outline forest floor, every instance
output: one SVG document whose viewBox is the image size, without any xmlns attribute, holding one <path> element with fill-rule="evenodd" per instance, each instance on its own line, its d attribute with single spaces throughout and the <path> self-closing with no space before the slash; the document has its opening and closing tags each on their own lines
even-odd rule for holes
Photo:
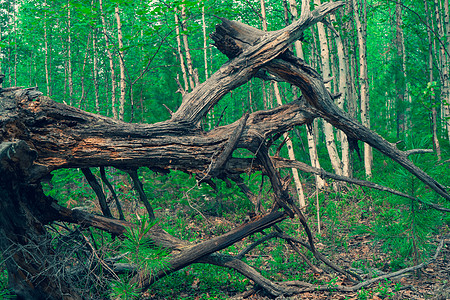
<svg viewBox="0 0 450 300">
<path fill-rule="evenodd" d="M 403 274 L 398 277 L 373 284 L 362 290 L 353 293 L 331 292 L 324 292 L 320 291 L 303 293 L 299 295 L 290 297 L 279 297 L 275 299 L 331 299 L 365 300 L 394 299 L 430 299 L 443 300 L 450 299 L 450 235 L 444 241 L 444 246 L 438 256 L 437 260 L 418 272 L 411 272 Z M 370 236 L 356 236 L 348 240 L 348 247 L 346 251 L 338 251 L 344 249 L 327 249 L 321 242 L 317 245 L 320 251 L 339 265 L 344 267 L 351 266 L 353 262 L 364 262 L 359 270 L 369 273 L 361 276 L 365 279 L 370 279 L 377 269 L 369 267 L 375 265 L 383 265 L 381 271 L 390 273 L 388 257 L 373 240 Z M 165 295 L 159 295 L 157 286 L 148 294 L 150 299 L 242 299 L 243 293 L 236 292 L 236 288 L 233 284 L 229 286 L 225 285 L 220 286 L 221 296 L 210 294 L 199 286 L 207 275 L 203 272 L 189 267 L 183 271 L 186 276 L 185 281 L 175 281 L 180 285 L 173 289 L 173 294 L 166 290 Z M 319 274 L 315 274 L 311 269 L 303 270 L 303 277 L 312 278 L 318 282 L 332 282 L 336 284 L 349 286 L 353 284 L 343 276 L 334 272 Z M 245 298 L 246 299 L 259 300 L 274 299 L 260 291 Z M 275 266 L 272 271 L 269 264 L 265 264 L 263 268 L 266 273 L 278 272 Z M 253 289 L 253 283 L 245 279 L 239 279 L 246 283 L 245 290 Z M 275 251 L 268 246 L 265 251 L 269 253 Z M 194 280 L 189 280 L 191 274 L 201 273 L 197 276 L 193 274 Z M 278 277 L 281 281 L 284 276 L 278 273 Z M 270 255 L 266 255 L 268 260 L 273 259 Z M 248 261 L 255 255 L 249 255 Z M 229 275 L 230 279 L 236 276 Z M 436 248 L 439 241 L 436 241 Z"/>
<path fill-rule="evenodd" d="M 417 272 L 409 272 L 393 278 L 375 283 L 354 293 L 328 292 L 318 292 L 304 293 L 288 298 L 280 297 L 276 299 L 375 299 L 450 299 L 450 234 L 444 237 L 444 245 L 436 261 Z M 254 287 L 252 282 L 235 272 L 207 265 L 193 265 L 167 277 L 154 285 L 147 295 L 149 299 L 244 299 L 241 297 Z M 351 267 L 353 271 L 357 270 L 364 279 L 369 279 L 382 272 L 392 272 L 401 268 L 392 269 L 392 257 L 382 250 L 381 243 L 368 234 L 349 235 L 349 230 L 332 230 L 333 225 L 324 219 L 321 236 L 317 235 L 317 248 L 332 261 L 345 268 Z M 336 284 L 349 286 L 353 284 L 342 275 L 332 272 L 322 265 L 315 263 L 325 271 L 321 274 L 316 274 L 301 261 L 293 250 L 281 241 L 270 241 L 261 248 L 257 248 L 246 256 L 246 261 L 268 278 L 274 281 L 304 280 L 314 284 L 330 285 Z M 199 240 L 207 239 L 217 234 L 217 228 L 221 228 L 225 232 L 227 228 L 232 228 L 240 224 L 238 219 L 235 223 L 228 218 L 203 214 L 207 222 L 202 218 L 190 218 L 183 225 L 186 232 L 194 232 Z M 225 249 L 224 253 L 236 254 L 250 242 L 244 241 L 237 244 L 231 249 Z M 261 291 L 257 292 L 245 298 L 254 300 L 273 299 Z M 374 220 L 369 217 L 360 216 L 356 217 L 356 222 L 367 225 Z M 431 245 L 430 257 L 434 254 L 439 241 L 437 237 L 435 241 L 428 241 Z M 347 208 L 347 218 L 355 214 L 351 206 L 358 207 L 357 203 L 350 203 Z M 180 211 L 165 210 L 175 218 L 180 216 Z M 300 235 L 300 225 L 294 223 L 297 229 Z M 312 224 L 314 219 L 313 214 L 310 213 Z"/>
</svg>

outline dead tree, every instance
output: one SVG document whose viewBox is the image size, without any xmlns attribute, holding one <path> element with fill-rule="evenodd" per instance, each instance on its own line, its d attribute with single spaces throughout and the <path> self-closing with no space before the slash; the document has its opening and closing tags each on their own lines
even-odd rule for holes
<svg viewBox="0 0 450 300">
<path fill-rule="evenodd" d="M 49 236 L 45 226 L 58 221 L 94 227 L 120 236 L 132 225 L 124 221 L 61 207 L 53 198 L 44 195 L 40 182 L 54 170 L 65 168 L 113 167 L 128 170 L 143 167 L 158 171 L 180 170 L 197 176 L 200 182 L 209 182 L 211 178 L 230 179 L 238 184 L 251 200 L 255 198 L 240 178 L 240 174 L 262 170 L 270 180 L 274 193 L 272 209 L 223 235 L 195 244 L 177 239 L 155 225 L 147 234 L 156 246 L 171 250 L 172 254 L 164 271 L 150 274 L 138 274 L 135 278 L 144 292 L 155 281 L 193 263 L 206 263 L 235 269 L 272 295 L 289 295 L 318 289 L 318 287 L 300 282 L 276 283 L 264 278 L 253 268 L 242 261 L 240 256 L 222 255 L 217 252 L 257 232 L 272 227 L 278 232 L 269 237 L 286 239 L 291 245 L 306 247 L 317 259 L 356 282 L 362 279 L 346 269 L 336 265 L 316 250 L 313 237 L 304 216 L 288 193 L 287 187 L 276 168 L 296 168 L 306 171 L 390 191 L 398 194 L 402 193 L 373 184 L 327 173 L 298 162 L 272 157 L 268 155 L 269 139 L 280 136 L 295 126 L 310 124 L 316 117 L 321 117 L 346 134 L 353 145 L 359 140 L 369 144 L 404 167 L 445 199 L 450 200 L 446 189 L 407 159 L 408 153 L 400 151 L 393 145 L 355 120 L 336 106 L 324 85 L 322 76 L 300 59 L 291 54 L 287 47 L 301 37 L 303 31 L 323 19 L 325 15 L 342 6 L 342 1 L 321 5 L 311 12 L 304 12 L 299 20 L 282 30 L 266 33 L 238 22 L 222 19 L 212 37 L 217 48 L 230 59 L 206 81 L 184 96 L 180 107 L 169 120 L 154 124 L 132 124 L 90 113 L 53 101 L 34 89 L 8 88 L 0 91 L 0 170 L 0 249 L 8 271 L 10 288 L 22 299 L 82 299 L 82 295 L 69 284 L 49 271 L 54 250 L 48 242 Z M 300 88 L 303 94 L 300 99 L 274 109 L 246 114 L 239 121 L 204 132 L 198 124 L 222 97 L 255 76 L 265 79 L 283 80 Z M 276 224 L 287 218 L 299 218 L 308 236 L 307 242 L 283 234 Z M 254 158 L 235 158 L 231 155 L 236 148 L 244 148 L 254 153 Z M 352 287 L 338 287 L 343 291 L 349 291 L 363 285 L 359 283 Z"/>
</svg>

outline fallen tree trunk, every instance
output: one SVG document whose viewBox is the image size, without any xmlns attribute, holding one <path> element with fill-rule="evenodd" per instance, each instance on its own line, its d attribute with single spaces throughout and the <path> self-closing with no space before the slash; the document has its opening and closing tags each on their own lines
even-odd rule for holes
<svg viewBox="0 0 450 300">
<path fill-rule="evenodd" d="M 444 187 L 407 160 L 407 153 L 398 150 L 380 136 L 366 128 L 337 108 L 318 73 L 289 53 L 288 46 L 302 36 L 302 31 L 323 19 L 326 14 L 343 5 L 342 1 L 322 5 L 312 12 L 305 12 L 300 19 L 284 29 L 266 34 L 251 27 L 224 19 L 212 36 L 218 48 L 231 59 L 206 81 L 184 96 L 180 107 L 169 120 L 154 124 L 131 124 L 86 112 L 51 100 L 34 89 L 13 88 L 0 90 L 0 169 L 2 176 L 0 183 L 0 248 L 8 269 L 11 289 L 22 299 L 81 299 L 82 295 L 64 278 L 55 278 L 60 270 L 49 270 L 54 254 L 44 225 L 60 221 L 95 227 L 121 237 L 131 225 L 125 221 L 62 208 L 50 197 L 44 196 L 40 183 L 51 171 L 63 168 L 115 167 L 119 169 L 134 170 L 142 166 L 157 171 L 179 170 L 198 176 L 199 181 L 207 182 L 212 178 L 239 180 L 240 174 L 262 170 L 270 179 L 274 193 L 272 211 L 222 235 L 194 245 L 177 239 L 155 225 L 146 235 L 157 246 L 172 250 L 173 255 L 168 262 L 168 269 L 149 275 L 139 275 L 139 283 L 143 291 L 160 278 L 193 263 L 202 262 L 233 268 L 257 282 L 272 295 L 292 294 L 303 290 L 286 285 L 272 283 L 234 257 L 220 257 L 217 252 L 256 232 L 266 229 L 289 217 L 298 216 L 308 236 L 307 248 L 318 258 L 336 270 L 357 279 L 352 273 L 335 266 L 315 250 L 314 240 L 306 219 L 287 191 L 287 185 L 275 167 L 297 167 L 316 174 L 322 170 L 307 168 L 297 162 L 288 162 L 268 156 L 269 138 L 280 136 L 295 126 L 310 124 L 315 118 L 320 116 L 347 134 L 354 144 L 359 140 L 366 142 L 400 164 L 446 199 L 450 198 Z M 301 99 L 270 110 L 254 112 L 233 123 L 205 132 L 198 127 L 199 122 L 222 97 L 254 76 L 266 77 L 268 71 L 279 80 L 284 80 L 299 87 L 304 95 Z M 246 148 L 254 154 L 250 164 L 247 159 L 231 157 L 236 148 Z M 334 176 L 338 180 L 350 180 Z"/>
</svg>

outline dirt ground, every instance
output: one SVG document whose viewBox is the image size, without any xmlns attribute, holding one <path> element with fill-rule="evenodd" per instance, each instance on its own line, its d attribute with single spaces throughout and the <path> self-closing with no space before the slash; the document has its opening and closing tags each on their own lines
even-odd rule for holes
<svg viewBox="0 0 450 300">
<path fill-rule="evenodd" d="M 430 299 L 441 300 L 450 299 L 450 236 L 443 237 L 444 245 L 435 262 L 428 265 L 419 272 L 411 272 L 403 274 L 398 277 L 372 284 L 363 290 L 352 293 L 330 292 L 322 292 L 318 291 L 311 293 L 304 293 L 291 297 L 279 297 L 275 299 L 338 299 L 359 300 L 400 299 Z M 348 252 L 336 253 L 330 257 L 334 261 L 343 266 L 351 264 L 352 261 L 365 260 L 369 262 L 375 260 L 381 261 L 387 265 L 388 261 L 383 261 L 385 256 L 378 247 L 374 246 L 372 240 L 358 236 L 350 240 Z M 259 293 L 256 293 L 245 299 L 261 300 L 274 299 Z M 350 285 L 352 284 L 342 276 L 338 276 L 338 280 L 335 284 Z M 337 277 L 335 274 L 326 274 L 318 277 L 324 281 L 330 280 Z M 232 298 L 239 299 L 241 295 L 236 295 Z M 370 279 L 368 274 L 366 278 L 362 275 L 364 279 Z M 322 252 L 327 253 L 326 249 Z"/>
</svg>

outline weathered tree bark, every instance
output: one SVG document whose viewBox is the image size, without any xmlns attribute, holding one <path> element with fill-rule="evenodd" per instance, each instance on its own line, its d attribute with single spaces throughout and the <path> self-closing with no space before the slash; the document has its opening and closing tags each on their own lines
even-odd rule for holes
<svg viewBox="0 0 450 300">
<path fill-rule="evenodd" d="M 61 270 L 48 271 L 53 255 L 44 225 L 57 221 L 76 223 L 85 226 L 92 226 L 121 236 L 131 224 L 124 221 L 90 214 L 80 210 L 71 210 L 60 206 L 50 197 L 44 196 L 40 182 L 52 170 L 64 168 L 82 168 L 112 166 L 120 169 L 135 170 L 142 166 L 158 171 L 178 170 L 197 175 L 200 181 L 208 181 L 211 177 L 239 182 L 239 175 L 262 169 L 271 182 L 274 195 L 272 209 L 268 214 L 258 216 L 225 234 L 194 245 L 175 239 L 156 225 L 146 235 L 158 246 L 170 249 L 174 255 L 168 258 L 167 269 L 149 274 L 138 274 L 143 291 L 153 282 L 192 263 L 205 262 L 233 268 L 260 284 L 272 295 L 291 294 L 313 289 L 318 287 L 294 288 L 288 284 L 274 284 L 236 258 L 221 256 L 215 253 L 254 233 L 273 226 L 288 217 L 298 217 L 307 234 L 308 241 L 300 244 L 310 250 L 314 256 L 335 270 L 358 281 L 359 277 L 335 265 L 315 249 L 314 239 L 305 217 L 288 193 L 286 185 L 276 168 L 278 166 L 301 168 L 301 164 L 269 157 L 267 138 L 280 136 L 295 126 L 309 124 L 319 116 L 344 132 L 353 141 L 362 140 L 400 164 L 444 198 L 450 201 L 450 196 L 444 187 L 414 165 L 408 158 L 409 153 L 401 151 L 339 109 L 324 85 L 322 77 L 302 60 L 292 55 L 287 47 L 301 36 L 302 31 L 322 20 L 326 14 L 341 6 L 341 2 L 323 4 L 312 12 L 304 11 L 300 19 L 281 30 L 266 33 L 241 23 L 223 19 L 212 36 L 217 47 L 231 59 L 203 83 L 196 86 L 192 92 L 184 95 L 182 104 L 169 120 L 154 124 L 132 124 L 86 112 L 79 109 L 55 102 L 33 89 L 12 88 L 0 90 L 0 172 L 5 175 L 0 180 L 0 247 L 10 275 L 12 289 L 24 299 L 80 299 L 78 291 L 65 280 L 52 277 Z M 303 98 L 269 110 L 254 112 L 233 123 L 205 132 L 197 125 L 225 94 L 254 77 L 260 71 L 264 71 L 296 86 L 302 91 Z M 254 153 L 254 159 L 234 158 L 231 153 L 238 148 L 244 148 Z M 314 168 L 310 171 L 316 174 L 323 171 Z"/>
</svg>

